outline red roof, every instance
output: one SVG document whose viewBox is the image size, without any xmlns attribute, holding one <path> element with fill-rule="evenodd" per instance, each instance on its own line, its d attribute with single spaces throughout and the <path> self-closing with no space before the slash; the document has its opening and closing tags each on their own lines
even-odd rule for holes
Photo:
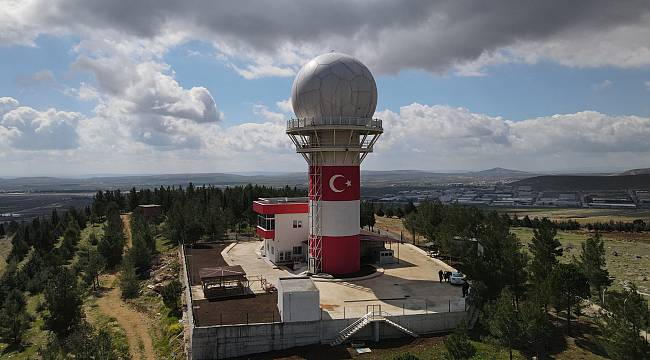
<svg viewBox="0 0 650 360">
<path fill-rule="evenodd" d="M 253 202 L 253 211 L 259 214 L 295 214 L 308 213 L 308 198 L 263 198 Z"/>
</svg>

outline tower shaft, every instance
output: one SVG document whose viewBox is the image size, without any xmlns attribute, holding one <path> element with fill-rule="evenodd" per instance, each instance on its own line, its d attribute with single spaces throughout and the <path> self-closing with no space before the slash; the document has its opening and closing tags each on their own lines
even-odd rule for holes
<svg viewBox="0 0 650 360">
<path fill-rule="evenodd" d="M 304 120 L 290 120 L 287 125 L 287 133 L 295 144 L 297 152 L 303 155 L 309 166 L 309 270 L 313 273 L 324 272 L 332 274 L 342 274 L 355 272 L 360 269 L 360 247 L 359 240 L 360 220 L 359 216 L 360 202 L 360 164 L 367 154 L 372 151 L 373 145 L 382 131 L 381 120 L 369 119 L 321 118 Z"/>
</svg>

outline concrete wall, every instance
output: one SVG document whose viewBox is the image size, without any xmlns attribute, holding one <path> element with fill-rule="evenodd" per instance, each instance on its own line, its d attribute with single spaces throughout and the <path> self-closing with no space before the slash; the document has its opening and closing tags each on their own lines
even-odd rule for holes
<svg viewBox="0 0 650 360">
<path fill-rule="evenodd" d="M 322 343 L 328 345 L 338 334 L 343 329 L 357 319 L 336 319 L 315 321 L 283 323 L 278 323 L 200 327 L 195 328 L 192 337 L 192 359 L 221 359 L 295 347 Z M 419 334 L 449 331 L 455 328 L 460 321 L 466 317 L 466 312 L 452 312 L 415 315 L 394 316 L 389 319 Z M 388 325 L 383 323 L 380 327 L 380 335 L 381 339 L 409 336 Z M 372 325 L 368 325 L 353 338 L 368 340 L 372 338 Z"/>
</svg>

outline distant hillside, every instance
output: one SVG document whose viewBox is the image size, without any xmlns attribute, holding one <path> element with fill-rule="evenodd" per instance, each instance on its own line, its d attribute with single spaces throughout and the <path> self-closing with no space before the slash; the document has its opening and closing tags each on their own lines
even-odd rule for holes
<svg viewBox="0 0 650 360">
<path fill-rule="evenodd" d="M 635 175 L 650 174 L 650 168 L 641 168 L 639 169 L 634 169 L 628 170 L 616 175 Z"/>
<path fill-rule="evenodd" d="M 481 177 L 507 177 L 516 178 L 531 177 L 536 175 L 536 174 L 523 171 L 507 169 L 498 167 L 491 169 L 473 172 L 468 173 L 469 175 Z"/>
<path fill-rule="evenodd" d="M 119 189 L 126 190 L 133 187 L 137 188 L 180 185 L 184 186 L 191 182 L 197 185 L 209 185 L 222 186 L 252 183 L 256 184 L 274 186 L 282 186 L 286 185 L 303 187 L 307 186 L 307 173 L 305 168 L 304 172 L 273 173 L 255 172 L 240 174 L 217 173 L 178 174 L 115 176 L 99 176 L 87 178 L 24 177 L 7 179 L 0 178 L 0 192 L 41 192 L 45 191 L 68 192 L 90 192 L 100 189 Z M 428 186 L 452 183 L 465 183 L 506 182 L 534 176 L 534 174 L 519 171 L 500 168 L 472 172 L 455 172 L 443 173 L 415 170 L 362 171 L 361 177 L 363 187 L 408 186 Z"/>
<path fill-rule="evenodd" d="M 529 186 L 538 191 L 570 191 L 593 190 L 614 190 L 637 189 L 650 189 L 650 174 L 641 174 L 638 175 L 600 176 L 594 176 L 584 175 L 584 176 L 570 175 L 572 176 L 562 175 L 538 176 L 513 182 L 512 186 Z"/>
</svg>

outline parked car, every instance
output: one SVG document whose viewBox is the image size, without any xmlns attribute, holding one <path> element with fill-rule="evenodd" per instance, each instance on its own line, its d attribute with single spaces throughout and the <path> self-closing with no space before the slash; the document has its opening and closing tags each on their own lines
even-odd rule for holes
<svg viewBox="0 0 650 360">
<path fill-rule="evenodd" d="M 460 272 L 454 271 L 456 272 L 452 272 L 449 282 L 452 284 L 459 285 L 463 285 L 465 282 L 465 276 Z"/>
</svg>

